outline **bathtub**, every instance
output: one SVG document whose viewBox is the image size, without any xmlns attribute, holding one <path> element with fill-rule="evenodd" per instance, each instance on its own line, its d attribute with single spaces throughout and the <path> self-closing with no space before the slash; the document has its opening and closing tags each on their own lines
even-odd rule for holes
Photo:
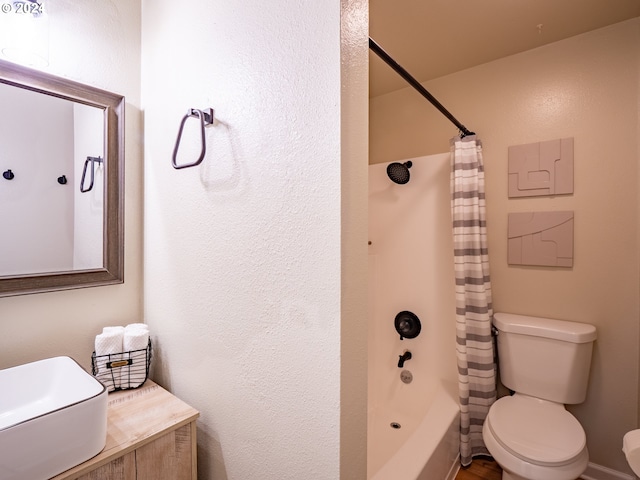
<svg viewBox="0 0 640 480">
<path fill-rule="evenodd" d="M 394 408 L 390 405 L 375 407 L 369 411 L 368 426 L 368 480 L 453 480 L 459 468 L 459 436 L 460 414 L 454 385 L 439 384 L 431 393 L 430 398 L 425 398 L 426 411 L 422 417 L 416 420 L 412 414 L 403 409 Z M 395 429 L 392 424 L 402 426 Z"/>
<path fill-rule="evenodd" d="M 449 154 L 412 158 L 411 179 L 406 185 L 393 184 L 386 175 L 386 164 L 369 165 L 369 221 L 368 380 L 368 412 L 367 479 L 372 480 L 452 480 L 458 470 L 459 444 L 459 414 L 455 344 L 455 285 L 449 197 Z M 418 337 L 402 340 L 395 330 L 394 317 L 403 310 L 413 311 L 420 319 L 423 329 Z M 406 361 L 403 368 L 398 368 L 398 357 L 408 350 L 412 353 L 411 359 Z M 409 371 L 414 378 L 409 384 L 400 380 L 403 369 Z"/>
</svg>

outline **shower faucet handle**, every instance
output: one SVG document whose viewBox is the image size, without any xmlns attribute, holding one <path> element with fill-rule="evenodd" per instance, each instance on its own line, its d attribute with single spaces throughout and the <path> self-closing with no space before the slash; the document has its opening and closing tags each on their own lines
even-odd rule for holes
<svg viewBox="0 0 640 480">
<path fill-rule="evenodd" d="M 403 368 L 404 366 L 404 362 L 411 359 L 413 357 L 412 356 L 411 352 L 407 350 L 401 355 L 399 355 L 398 368 Z"/>
<path fill-rule="evenodd" d="M 396 330 L 400 336 L 400 340 L 407 338 L 411 339 L 416 337 L 420 334 L 421 328 L 421 323 L 418 317 L 413 312 L 407 311 L 402 311 L 396 315 L 394 322 Z"/>
</svg>

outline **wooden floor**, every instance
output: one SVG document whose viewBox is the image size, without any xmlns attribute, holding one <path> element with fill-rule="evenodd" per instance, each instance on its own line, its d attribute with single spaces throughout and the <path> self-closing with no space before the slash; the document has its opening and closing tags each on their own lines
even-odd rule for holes
<svg viewBox="0 0 640 480">
<path fill-rule="evenodd" d="M 466 468 L 461 468 L 454 480 L 501 480 L 502 476 L 502 469 L 498 466 L 496 462 L 488 458 L 483 458 L 475 458 L 470 466 Z"/>
<path fill-rule="evenodd" d="M 455 478 L 455 480 L 501 480 L 502 476 L 502 470 L 496 462 L 489 458 L 478 457 L 474 459 L 468 468 L 461 468 Z M 576 480 L 581 480 L 580 478 Z"/>
</svg>

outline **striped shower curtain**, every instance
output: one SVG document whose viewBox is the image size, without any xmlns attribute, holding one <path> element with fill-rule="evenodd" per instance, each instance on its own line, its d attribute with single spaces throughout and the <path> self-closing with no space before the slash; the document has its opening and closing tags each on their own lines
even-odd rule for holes
<svg viewBox="0 0 640 480">
<path fill-rule="evenodd" d="M 455 269 L 456 325 L 456 340 L 461 416 L 461 462 L 463 466 L 469 465 L 475 455 L 489 454 L 482 439 L 482 426 L 490 406 L 496 399 L 496 372 L 491 324 L 493 314 L 486 231 L 484 176 L 481 142 L 473 135 L 462 138 L 457 137 L 452 140 L 451 163 L 451 201 L 453 229 Z"/>
</svg>

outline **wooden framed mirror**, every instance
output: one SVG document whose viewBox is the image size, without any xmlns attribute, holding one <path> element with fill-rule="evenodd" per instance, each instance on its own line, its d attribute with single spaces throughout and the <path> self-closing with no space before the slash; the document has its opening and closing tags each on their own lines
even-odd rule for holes
<svg viewBox="0 0 640 480">
<path fill-rule="evenodd" d="M 0 60 L 0 226 L 0 297 L 123 283 L 124 274 L 124 97 L 117 94 Z"/>
</svg>

